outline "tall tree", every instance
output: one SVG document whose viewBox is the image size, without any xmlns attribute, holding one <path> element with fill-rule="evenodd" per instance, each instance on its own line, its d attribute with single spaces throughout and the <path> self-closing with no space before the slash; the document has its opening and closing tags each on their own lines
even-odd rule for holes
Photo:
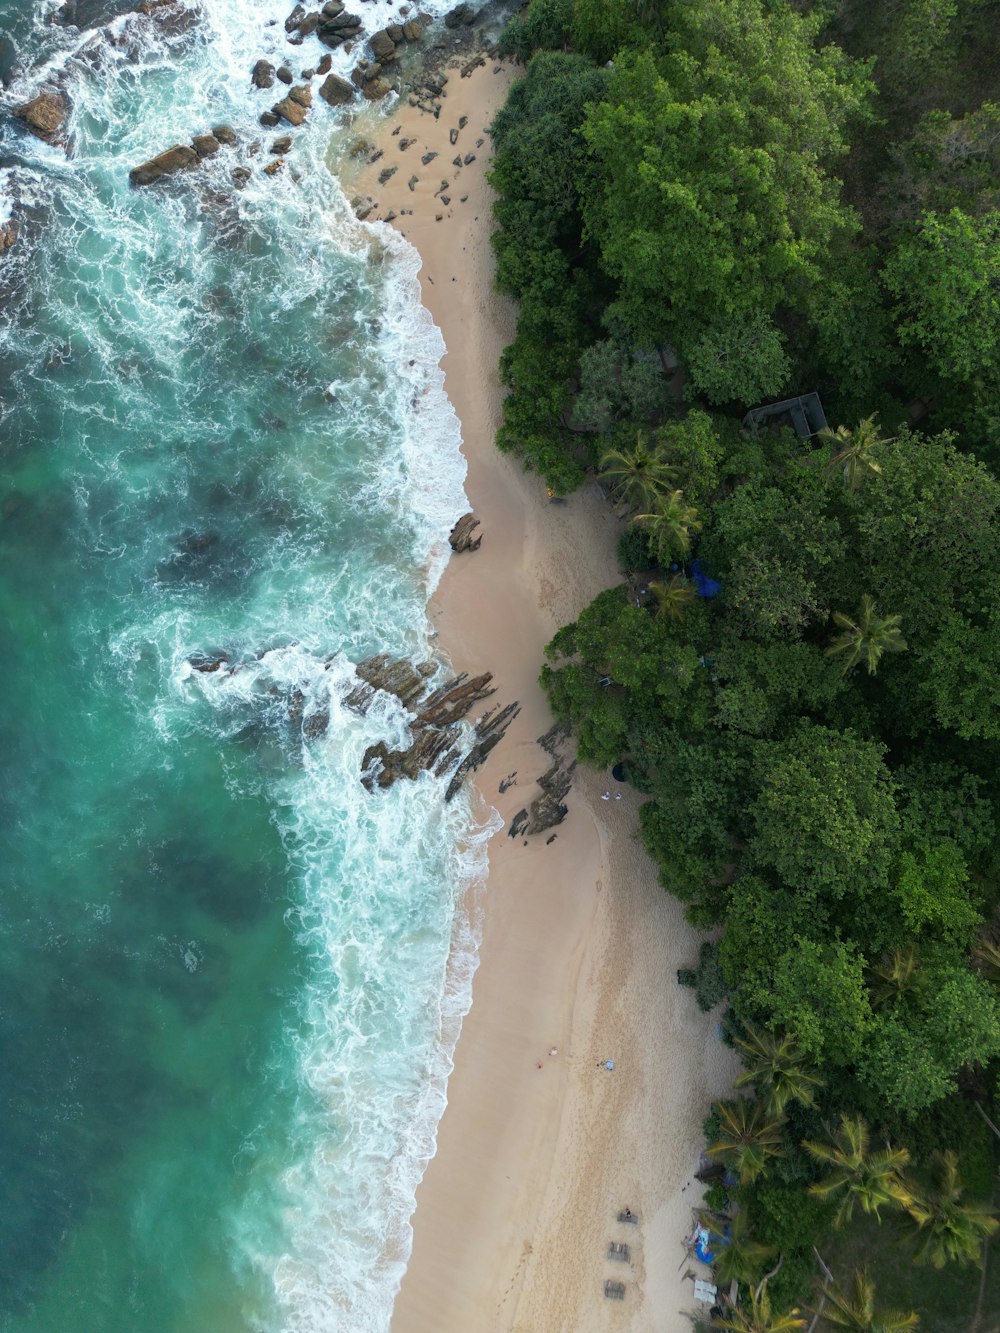
<svg viewBox="0 0 1000 1333">
<path fill-rule="evenodd" d="M 727 1330 L 731 1333 L 791 1333 L 806 1327 L 806 1320 L 801 1317 L 797 1308 L 780 1315 L 773 1310 L 765 1281 L 758 1288 L 748 1290 L 746 1305 L 731 1307 L 726 1313 L 714 1317 L 711 1325 L 713 1329 Z"/>
<path fill-rule="evenodd" d="M 869 675 L 875 675 L 883 654 L 904 652 L 908 646 L 900 630 L 901 615 L 878 616 L 872 598 L 867 594 L 863 594 L 856 621 L 840 611 L 833 612 L 833 620 L 842 632 L 831 640 L 826 652 L 828 656 L 843 655 L 842 670 L 845 675 L 859 663 L 864 663 Z"/>
<path fill-rule="evenodd" d="M 799 1050 L 794 1036 L 786 1032 L 774 1033 L 745 1022 L 746 1037 L 736 1039 L 749 1067 L 737 1077 L 734 1085 L 738 1088 L 753 1084 L 764 1097 L 768 1111 L 775 1116 L 783 1115 L 789 1102 L 794 1101 L 806 1106 L 814 1105 L 817 1091 L 824 1085 L 824 1080 L 808 1063 Z"/>
<path fill-rule="evenodd" d="M 685 577 L 679 573 L 674 575 L 667 581 L 650 581 L 648 589 L 655 599 L 657 615 L 669 621 L 680 622 L 684 617 L 685 611 L 697 601 L 697 595 Z"/>
<path fill-rule="evenodd" d="M 644 433 L 638 432 L 634 445 L 606 450 L 600 461 L 600 474 L 610 485 L 620 511 L 629 512 L 637 509 L 648 510 L 654 509 L 668 491 L 671 482 L 676 480 L 676 470 L 668 463 L 657 443 Z"/>
<path fill-rule="evenodd" d="M 683 491 L 678 489 L 666 493 L 658 499 L 652 511 L 637 515 L 634 521 L 647 530 L 661 560 L 665 562 L 672 557 L 687 555 L 691 547 L 692 535 L 700 531 L 703 526 L 696 508 L 687 503 Z"/>
<path fill-rule="evenodd" d="M 825 1178 L 809 1187 L 816 1197 L 833 1199 L 837 1205 L 834 1223 L 838 1227 L 851 1220 L 856 1203 L 867 1214 L 880 1218 L 880 1209 L 884 1207 L 899 1208 L 909 1205 L 910 1193 L 899 1174 L 911 1160 L 908 1150 L 888 1147 L 872 1151 L 869 1128 L 860 1117 L 842 1116 L 840 1126 L 828 1142 L 804 1141 L 803 1146 L 816 1161 L 831 1168 Z"/>
<path fill-rule="evenodd" d="M 770 1158 L 780 1156 L 783 1150 L 782 1119 L 769 1113 L 761 1102 L 740 1098 L 735 1101 L 715 1102 L 714 1109 L 720 1120 L 720 1138 L 708 1148 L 708 1153 L 736 1171 L 742 1184 L 752 1183 L 761 1173 Z"/>
<path fill-rule="evenodd" d="M 915 1261 L 941 1269 L 948 1263 L 965 1264 L 982 1262 L 984 1242 L 994 1235 L 1000 1226 L 989 1205 L 978 1201 L 963 1201 L 957 1154 L 950 1150 L 934 1153 L 932 1180 L 926 1186 L 909 1182 L 906 1209 L 918 1228 Z"/>
<path fill-rule="evenodd" d="M 856 490 L 866 477 L 881 474 L 881 466 L 876 456 L 881 446 L 893 441 L 880 437 L 874 417 L 867 417 L 854 431 L 842 425 L 835 430 L 827 429 L 820 432 L 820 438 L 835 447 L 836 451 L 828 461 L 827 466 L 833 471 L 841 471 L 845 482 L 849 490 Z"/>
<path fill-rule="evenodd" d="M 920 1319 L 916 1313 L 892 1310 L 876 1307 L 875 1288 L 866 1270 L 856 1270 L 851 1289 L 847 1290 L 837 1285 L 830 1285 L 823 1290 L 825 1300 L 815 1310 L 827 1323 L 859 1333 L 904 1333 L 917 1327 Z"/>
</svg>

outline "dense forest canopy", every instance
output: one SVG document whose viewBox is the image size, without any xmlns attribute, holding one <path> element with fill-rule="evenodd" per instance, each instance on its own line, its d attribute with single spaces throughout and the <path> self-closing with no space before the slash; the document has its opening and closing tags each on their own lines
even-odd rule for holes
<svg viewBox="0 0 1000 1333">
<path fill-rule="evenodd" d="M 723 1175 L 710 1191 L 708 1224 L 729 1233 L 721 1267 L 744 1284 L 737 1306 L 715 1316 L 719 1327 L 767 1329 L 822 1285 L 829 1310 L 874 1299 L 869 1278 L 817 1269 L 816 1250 L 848 1254 L 854 1232 L 883 1218 L 872 1281 L 893 1283 L 899 1249 L 931 1267 L 979 1262 L 993 1232 L 1000 1117 L 1000 482 L 1000 6 L 993 0 L 822 0 L 535 0 L 509 22 L 501 44 L 526 67 L 494 125 L 498 284 L 519 300 L 518 332 L 501 365 L 508 393 L 499 441 L 559 493 L 597 472 L 622 518 L 622 585 L 601 595 L 553 639 L 542 678 L 557 717 L 575 727 L 582 759 L 601 767 L 620 762 L 644 796 L 642 835 L 666 887 L 709 934 L 691 981 L 706 1007 L 725 998 L 724 1029 L 747 1063 L 738 1097 L 713 1107 L 705 1132 Z M 831 426 L 816 431 L 742 426 L 748 408 L 818 390 Z"/>
</svg>

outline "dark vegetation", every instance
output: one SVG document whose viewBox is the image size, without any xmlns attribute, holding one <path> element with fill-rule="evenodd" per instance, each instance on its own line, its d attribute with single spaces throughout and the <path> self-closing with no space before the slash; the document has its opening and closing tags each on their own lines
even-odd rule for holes
<svg viewBox="0 0 1000 1333">
<path fill-rule="evenodd" d="M 597 469 L 622 514 L 622 585 L 601 595 L 553 639 L 542 677 L 557 716 L 575 726 L 582 759 L 601 768 L 618 761 L 645 796 L 641 833 L 668 889 L 713 939 L 682 978 L 706 1007 L 725 998 L 723 1028 L 747 1065 L 738 1096 L 713 1108 L 705 1129 L 720 1175 L 708 1197 L 708 1223 L 730 1234 L 719 1252 L 719 1283 L 740 1279 L 739 1301 L 715 1315 L 718 1328 L 793 1329 L 823 1294 L 823 1325 L 896 1330 L 917 1307 L 927 1329 L 971 1328 L 978 1301 L 981 1333 L 996 1326 L 996 1280 L 977 1275 L 993 1233 L 1000 1137 L 1000 483 L 1000 26 L 993 0 L 685 0 L 536 0 L 508 24 L 502 44 L 526 65 L 494 127 L 498 284 L 519 299 L 518 335 L 501 363 L 508 394 L 499 442 L 563 493 Z M 749 406 L 817 389 L 834 428 L 814 438 L 740 425 Z M 896 1321 L 863 1311 L 886 1302 L 905 1308 Z"/>
</svg>

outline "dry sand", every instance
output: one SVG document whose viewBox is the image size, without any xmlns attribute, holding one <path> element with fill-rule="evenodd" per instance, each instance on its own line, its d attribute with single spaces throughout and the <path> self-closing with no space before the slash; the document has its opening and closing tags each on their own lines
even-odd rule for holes
<svg viewBox="0 0 1000 1333">
<path fill-rule="evenodd" d="M 676 986 L 675 970 L 696 961 L 699 938 L 664 891 L 637 837 L 638 794 L 582 769 L 568 798 L 569 814 L 553 842 L 493 837 L 480 960 L 433 1159 L 417 1194 L 412 1257 L 395 1306 L 392 1333 L 587 1333 L 590 1329 L 689 1330 L 683 1311 L 694 1309 L 690 1270 L 709 1276 L 683 1249 L 701 1189 L 694 1177 L 708 1102 L 729 1089 L 736 1062 L 716 1037 L 717 1016 L 699 1013 L 691 991 Z M 542 482 L 494 450 L 500 408 L 497 357 L 513 334 L 514 308 L 493 290 L 487 128 L 516 71 L 490 61 L 465 80 L 453 69 L 439 121 L 412 108 L 365 112 L 354 128 L 379 144 L 385 155 L 347 185 L 378 200 L 373 219 L 394 209 L 397 225 L 421 253 L 423 297 L 444 335 L 446 388 L 462 424 L 469 500 L 486 534 L 479 552 L 454 556 L 431 606 L 442 646 L 459 670 L 493 671 L 500 704 L 517 698 L 523 710 L 479 776 L 479 790 L 507 821 L 538 792 L 536 780 L 550 762 L 536 742 L 552 722 L 537 680 L 545 643 L 599 591 L 620 581 L 613 552 L 620 525 L 594 486 L 550 505 Z M 605 1300 L 602 1286 L 609 1277 L 627 1284 L 623 1303 Z M 607 1259 L 609 1242 L 626 1241 L 632 1252 L 628 1264 Z M 640 1218 L 639 1226 L 618 1225 L 615 1215 L 627 1206 Z M 499 795 L 499 779 L 516 770 L 516 786 Z M 448 137 L 462 115 L 469 118 L 454 147 Z M 377 175 L 397 164 L 399 169 L 383 187 Z M 476 159 L 456 170 L 455 154 Z"/>
</svg>

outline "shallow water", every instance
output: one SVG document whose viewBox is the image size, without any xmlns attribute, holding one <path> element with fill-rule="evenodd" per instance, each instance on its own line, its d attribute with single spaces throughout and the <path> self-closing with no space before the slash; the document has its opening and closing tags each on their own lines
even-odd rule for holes
<svg viewBox="0 0 1000 1333">
<path fill-rule="evenodd" d="M 56 75 L 73 97 L 71 157 L 0 122 L 0 214 L 16 194 L 28 225 L 1 275 L 8 292 L 0 317 L 0 640 L 6 672 L 0 753 L 0 1066 L 5 1108 L 0 1150 L 0 1327 L 13 1333 L 384 1329 L 408 1251 L 414 1189 L 432 1144 L 475 954 L 474 925 L 455 912 L 464 885 L 480 871 L 488 826 L 429 778 L 370 798 L 357 780 L 362 752 L 374 739 L 402 736 L 406 718 L 388 705 L 363 718 L 342 706 L 357 660 L 373 651 L 427 655 L 426 604 L 463 499 L 457 423 L 442 391 L 439 336 L 419 304 L 415 257 L 401 238 L 357 225 L 324 162 L 338 116 L 318 99 L 285 170 L 234 195 L 225 177 L 254 137 L 266 95 L 250 93 L 246 73 L 259 56 L 282 50 L 288 0 L 202 0 L 198 24 L 176 40 L 139 15 L 88 32 L 47 23 L 55 6 L 0 1 L 0 69 L 15 103 Z M 224 121 L 241 139 L 177 189 L 130 191 L 129 166 Z M 285 703 L 293 688 L 332 718 L 324 739 L 304 744 Z M 242 665 L 233 674 L 193 672 L 189 656 L 222 651 Z M 370 31 L 387 5 L 363 7 Z M 94 23 L 121 7 L 89 5 Z"/>
</svg>

